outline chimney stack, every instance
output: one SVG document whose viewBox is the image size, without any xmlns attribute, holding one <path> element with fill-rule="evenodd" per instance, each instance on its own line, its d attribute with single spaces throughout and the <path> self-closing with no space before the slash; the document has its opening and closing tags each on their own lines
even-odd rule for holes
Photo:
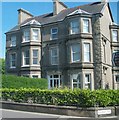
<svg viewBox="0 0 119 120">
<path fill-rule="evenodd" d="M 53 15 L 57 15 L 59 13 L 63 10 L 67 8 L 67 6 L 65 4 L 58 0 L 53 0 Z"/>
<path fill-rule="evenodd" d="M 108 3 L 110 1 L 108 0 L 101 0 L 101 3 Z"/>
<path fill-rule="evenodd" d="M 33 15 L 27 11 L 21 8 L 22 9 L 18 9 L 18 24 L 20 24 L 26 20 L 26 19 L 34 17 L 33 16 Z"/>
</svg>

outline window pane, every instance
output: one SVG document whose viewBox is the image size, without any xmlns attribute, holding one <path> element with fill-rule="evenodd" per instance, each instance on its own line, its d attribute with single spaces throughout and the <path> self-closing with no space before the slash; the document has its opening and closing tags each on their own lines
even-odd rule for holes
<svg viewBox="0 0 119 120">
<path fill-rule="evenodd" d="M 119 82 L 119 75 L 116 75 L 116 82 Z"/>
<path fill-rule="evenodd" d="M 24 65 L 29 65 L 30 62 L 29 57 L 29 50 L 28 50 L 24 52 Z"/>
<path fill-rule="evenodd" d="M 85 87 L 86 89 L 90 89 L 90 86 L 91 82 L 90 84 L 91 74 L 85 74 Z"/>
<path fill-rule="evenodd" d="M 90 44 L 88 43 L 84 43 L 84 62 L 90 62 Z"/>
<path fill-rule="evenodd" d="M 71 30 L 71 34 L 75 34 L 79 33 L 79 24 L 78 20 L 74 20 L 76 21 L 72 21 L 70 24 Z"/>
<path fill-rule="evenodd" d="M 83 19 L 83 31 L 84 33 L 88 33 L 89 31 L 89 20 L 87 19 Z"/>
<path fill-rule="evenodd" d="M 85 83 L 90 83 L 90 74 L 86 74 L 85 77 Z"/>
<path fill-rule="evenodd" d="M 58 28 L 52 28 L 51 31 L 51 39 L 55 39 L 58 38 Z"/>
<path fill-rule="evenodd" d="M 33 50 L 33 57 L 38 57 L 38 50 Z"/>
<path fill-rule="evenodd" d="M 79 61 L 80 58 L 79 53 L 73 53 L 73 61 Z"/>
<path fill-rule="evenodd" d="M 25 58 L 25 65 L 29 65 L 29 58 Z"/>
<path fill-rule="evenodd" d="M 38 40 L 38 30 L 34 29 L 33 30 L 33 40 Z"/>
<path fill-rule="evenodd" d="M 52 30 L 52 34 L 59 32 L 58 31 L 58 29 L 57 28 L 53 28 Z"/>
<path fill-rule="evenodd" d="M 29 30 L 25 30 L 24 33 L 24 41 L 29 41 L 30 39 L 30 31 Z"/>
<path fill-rule="evenodd" d="M 29 50 L 27 51 L 25 51 L 24 55 L 25 57 L 29 57 Z"/>
<path fill-rule="evenodd" d="M 114 42 L 117 42 L 118 37 L 117 39 L 118 35 L 118 34 L 117 30 L 113 30 L 112 32 L 113 38 L 112 38 Z"/>
<path fill-rule="evenodd" d="M 16 54 L 14 53 L 10 55 L 10 67 L 15 67 L 16 65 Z"/>
<path fill-rule="evenodd" d="M 38 50 L 33 50 L 33 64 L 38 64 Z"/>
<path fill-rule="evenodd" d="M 51 64 L 55 64 L 53 65 L 58 64 L 58 49 L 56 48 L 52 48 L 51 51 Z"/>
<path fill-rule="evenodd" d="M 32 75 L 32 78 L 38 78 L 38 75 Z"/>
<path fill-rule="evenodd" d="M 72 62 L 79 61 L 80 59 L 80 48 L 79 44 L 76 44 L 71 46 L 72 50 L 71 53 L 72 51 Z"/>
<path fill-rule="evenodd" d="M 11 46 L 16 46 L 16 36 L 12 36 L 11 39 Z"/>
</svg>

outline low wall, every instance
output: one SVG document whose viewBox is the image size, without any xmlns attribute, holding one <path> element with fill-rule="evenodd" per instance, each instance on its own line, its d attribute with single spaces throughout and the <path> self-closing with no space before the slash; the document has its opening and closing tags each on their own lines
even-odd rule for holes
<svg viewBox="0 0 119 120">
<path fill-rule="evenodd" d="M 73 116 L 88 117 L 97 117 L 112 116 L 119 115 L 119 107 L 98 107 L 94 108 L 96 107 L 86 108 L 75 107 L 65 106 L 57 106 L 51 105 L 35 104 L 23 103 L 19 103 L 11 102 L 1 101 L 0 103 L 2 104 L 2 108 L 7 109 L 19 110 L 32 112 L 47 113 L 51 114 L 66 115 Z"/>
</svg>

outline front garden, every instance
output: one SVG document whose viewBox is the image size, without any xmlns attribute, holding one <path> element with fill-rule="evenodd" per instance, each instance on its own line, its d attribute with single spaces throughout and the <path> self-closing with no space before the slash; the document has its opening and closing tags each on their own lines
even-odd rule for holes
<svg viewBox="0 0 119 120">
<path fill-rule="evenodd" d="M 46 79 L 37 79 L 21 77 L 10 75 L 2 75 L 2 88 L 0 89 L 0 93 L 2 93 L 0 96 L 0 97 L 3 101 L 7 101 L 23 103 L 35 103 L 39 104 L 56 105 L 70 106 L 87 107 L 94 107 L 95 105 L 104 106 L 114 106 L 119 105 L 119 90 L 97 90 L 93 91 L 87 90 L 73 89 L 75 90 L 67 89 L 59 89 L 49 90 L 47 89 L 48 83 Z"/>
</svg>

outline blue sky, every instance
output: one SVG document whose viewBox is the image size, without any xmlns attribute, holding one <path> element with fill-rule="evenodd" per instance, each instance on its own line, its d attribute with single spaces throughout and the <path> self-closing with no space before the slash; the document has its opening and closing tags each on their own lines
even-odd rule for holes
<svg viewBox="0 0 119 120">
<path fill-rule="evenodd" d="M 20 8 L 22 8 L 28 11 L 34 15 L 35 16 L 36 16 L 47 13 L 52 12 L 53 8 L 52 6 L 52 2 L 4 2 L 0 3 L 0 8 L 2 8 L 2 28 L 2 32 L 0 30 L 0 34 L 1 32 L 2 34 L 2 39 L 0 38 L 2 40 L 0 46 L 1 50 L 0 48 L 0 58 L 4 58 L 5 56 L 5 48 L 6 42 L 5 42 L 6 40 L 5 35 L 4 33 L 11 29 L 13 27 L 18 23 L 18 14 L 17 10 Z M 110 2 L 110 5 L 111 9 L 115 22 L 117 22 L 117 2 Z M 82 4 L 87 4 L 87 2 L 83 3 L 85 2 L 64 2 L 69 8 L 72 7 L 78 6 Z M 98 1 L 100 0 L 96 0 L 94 1 Z M 1 20 L 0 18 L 0 22 L 1 24 Z M 2 3 L 2 7 L 1 6 Z M 0 11 L 1 13 L 1 9 Z M 62 1 L 63 3 L 63 0 Z"/>
</svg>

